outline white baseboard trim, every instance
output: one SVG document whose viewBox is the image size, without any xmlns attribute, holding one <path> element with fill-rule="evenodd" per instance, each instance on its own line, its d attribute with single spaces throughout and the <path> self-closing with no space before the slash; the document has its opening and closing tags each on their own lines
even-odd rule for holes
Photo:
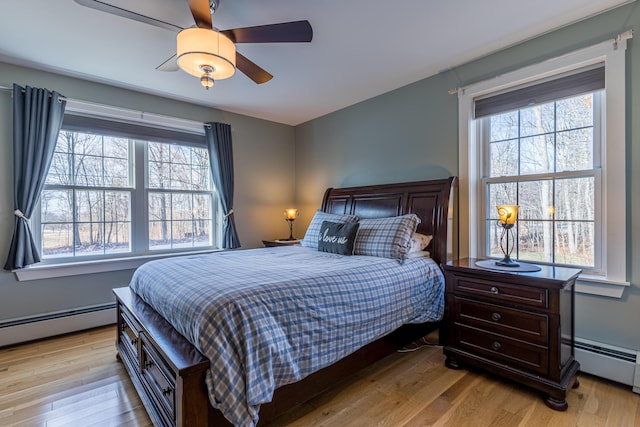
<svg viewBox="0 0 640 427">
<path fill-rule="evenodd" d="M 24 318 L 0 323 L 0 347 L 6 346 L 53 336 L 106 325 L 113 324 L 116 322 L 116 311 L 115 304 L 109 304 L 105 305 L 89 307 L 81 309 L 28 318 Z"/>
</svg>

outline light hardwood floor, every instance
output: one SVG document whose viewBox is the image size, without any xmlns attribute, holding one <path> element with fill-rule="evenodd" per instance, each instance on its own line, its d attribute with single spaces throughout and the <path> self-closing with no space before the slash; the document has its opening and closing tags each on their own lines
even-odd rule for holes
<svg viewBox="0 0 640 427">
<path fill-rule="evenodd" d="M 640 396 L 631 392 L 631 388 L 580 373 L 581 387 L 568 393 L 569 410 L 559 413 L 546 407 L 537 392 L 487 374 L 465 370 L 451 370 L 445 367 L 441 347 L 422 347 L 415 352 L 393 354 L 301 407 L 291 411 L 269 426 L 341 427 L 400 426 L 464 426 L 483 427 L 608 426 L 623 427 L 640 426 Z M 122 366 L 115 358 L 115 327 L 107 327 L 6 348 L 0 350 L 0 426 L 147 426 L 151 424 Z"/>
</svg>

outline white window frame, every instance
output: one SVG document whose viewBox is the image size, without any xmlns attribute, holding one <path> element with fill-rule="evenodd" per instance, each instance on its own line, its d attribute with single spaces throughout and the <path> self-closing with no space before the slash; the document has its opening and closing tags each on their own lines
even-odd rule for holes
<svg viewBox="0 0 640 427">
<path fill-rule="evenodd" d="M 487 192 L 488 185 L 503 182 L 517 183 L 538 181 L 550 179 L 554 180 L 572 178 L 582 178 L 591 177 L 594 181 L 594 201 L 595 205 L 594 218 L 594 231 L 596 243 L 602 240 L 602 225 L 601 198 L 604 194 L 601 183 L 602 175 L 601 163 L 604 116 L 603 102 L 604 98 L 604 90 L 591 91 L 593 102 L 593 139 L 592 144 L 594 165 L 591 169 L 529 173 L 504 176 L 489 177 L 491 158 L 490 160 L 489 138 L 491 117 L 487 116 L 474 120 L 478 128 L 476 134 L 482 150 L 481 154 L 482 160 L 480 169 L 478 173 L 480 186 L 481 196 L 478 200 L 481 209 L 477 212 L 480 223 L 478 230 L 479 235 L 488 236 L 487 206 L 483 203 L 489 196 Z M 584 268 L 585 275 L 603 275 L 605 271 L 602 264 L 602 245 L 595 245 L 594 252 L 594 266 L 588 269 Z M 489 246 L 487 241 L 482 242 L 479 238 L 478 255 L 482 257 L 488 257 L 487 251 Z M 497 211 L 493 210 L 494 217 Z"/>
<path fill-rule="evenodd" d="M 133 269 L 153 259 L 218 251 L 221 246 L 221 209 L 214 206 L 215 213 L 212 230 L 215 234 L 213 246 L 199 249 L 166 251 L 150 250 L 142 251 L 135 247 L 141 236 L 146 236 L 145 232 L 140 233 L 132 228 L 131 233 L 131 242 L 133 253 L 125 253 L 114 256 L 85 256 L 51 259 L 45 259 L 41 262 L 25 268 L 13 271 L 19 281 L 32 280 Z M 184 131 L 204 135 L 203 123 L 194 121 L 108 106 L 76 100 L 68 99 L 65 111 L 102 118 Z M 146 168 L 136 168 L 135 175 L 131 177 L 137 187 L 142 185 L 145 199 L 149 191 L 146 187 Z M 135 142 L 133 157 L 144 157 L 146 162 L 146 150 L 143 145 Z M 32 225 L 36 230 L 40 228 L 40 212 L 38 207 L 34 213 Z M 140 206 L 133 206 L 133 198 L 131 210 L 140 210 Z M 149 220 L 144 213 L 145 221 Z M 214 196 L 217 191 L 213 190 Z"/>
<path fill-rule="evenodd" d="M 631 285 L 626 278 L 627 239 L 626 226 L 626 175 L 624 166 L 626 138 L 625 131 L 625 100 L 626 96 L 625 65 L 626 40 L 633 37 L 629 31 L 614 39 L 508 73 L 494 78 L 458 89 L 459 110 L 459 257 L 476 257 L 483 252 L 481 234 L 483 230 L 483 192 L 480 172 L 483 159 L 477 123 L 473 116 L 474 102 L 477 98 L 600 63 L 605 63 L 605 93 L 603 97 L 604 117 L 601 151 L 602 166 L 601 223 L 602 238 L 600 244 L 602 274 L 580 275 L 575 291 L 586 293 L 620 298 L 625 288 Z"/>
</svg>

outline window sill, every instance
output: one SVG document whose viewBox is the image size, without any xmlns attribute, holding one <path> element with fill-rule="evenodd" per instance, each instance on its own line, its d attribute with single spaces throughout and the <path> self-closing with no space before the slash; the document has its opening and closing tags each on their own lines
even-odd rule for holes
<svg viewBox="0 0 640 427">
<path fill-rule="evenodd" d="M 630 282 L 611 281 L 599 276 L 587 275 L 580 275 L 576 281 L 575 290 L 578 293 L 587 294 L 610 297 L 613 298 L 621 298 L 625 289 L 630 286 Z"/>
<path fill-rule="evenodd" d="M 192 251 L 179 253 L 169 253 L 103 260 L 88 261 L 60 264 L 39 264 L 22 269 L 12 270 L 19 281 L 27 281 L 98 273 L 132 269 L 137 268 L 148 261 L 170 257 L 211 253 L 219 250 Z M 581 275 L 576 282 L 575 290 L 578 293 L 603 296 L 615 298 L 621 298 L 625 289 L 630 286 L 629 282 L 610 281 L 598 276 Z"/>
<path fill-rule="evenodd" d="M 210 253 L 219 251 L 219 249 L 212 250 L 208 250 L 146 255 L 121 258 L 86 261 L 69 263 L 49 264 L 38 264 L 22 269 L 11 270 L 19 281 L 26 281 L 80 275 L 134 269 L 149 261 L 164 258 L 189 255 Z"/>
</svg>

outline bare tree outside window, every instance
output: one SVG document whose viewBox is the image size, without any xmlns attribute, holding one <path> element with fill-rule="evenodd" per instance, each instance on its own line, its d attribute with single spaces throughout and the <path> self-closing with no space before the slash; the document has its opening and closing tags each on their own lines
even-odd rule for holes
<svg viewBox="0 0 640 427">
<path fill-rule="evenodd" d="M 149 239 L 149 248 L 153 250 L 161 249 L 212 246 L 212 236 L 211 232 L 213 220 L 210 169 L 207 150 L 202 148 L 159 143 L 147 143 L 148 173 Z"/>
<path fill-rule="evenodd" d="M 59 135 L 52 162 L 40 200 L 40 239 L 43 258 L 69 258 L 87 256 L 97 257 L 133 252 L 134 223 L 148 231 L 136 234 L 147 239 L 136 243 L 136 252 L 211 247 L 214 241 L 214 196 L 207 149 L 185 145 L 142 141 L 63 129 Z M 134 188 L 136 168 L 144 172 L 145 188 Z M 132 217 L 133 199 L 144 200 L 145 210 Z M 144 148 L 147 154 L 135 159 L 136 147 Z"/>
<path fill-rule="evenodd" d="M 487 201 L 487 251 L 490 256 L 500 256 L 498 218 L 495 206 L 503 204 L 516 204 L 520 206 L 518 216 L 516 257 L 521 260 L 545 263 L 593 267 L 595 263 L 596 179 L 594 172 L 597 168 L 594 157 L 594 94 L 590 93 L 483 118 L 483 124 L 488 127 L 486 144 L 488 156 L 486 175 Z"/>
<path fill-rule="evenodd" d="M 41 231 L 42 251 L 44 257 L 57 257 L 106 254 L 130 252 L 131 221 L 130 217 L 131 199 L 130 191 L 131 185 L 129 170 L 131 151 L 131 140 L 62 130 L 59 135 L 50 170 L 46 180 L 46 186 L 41 198 Z"/>
</svg>

